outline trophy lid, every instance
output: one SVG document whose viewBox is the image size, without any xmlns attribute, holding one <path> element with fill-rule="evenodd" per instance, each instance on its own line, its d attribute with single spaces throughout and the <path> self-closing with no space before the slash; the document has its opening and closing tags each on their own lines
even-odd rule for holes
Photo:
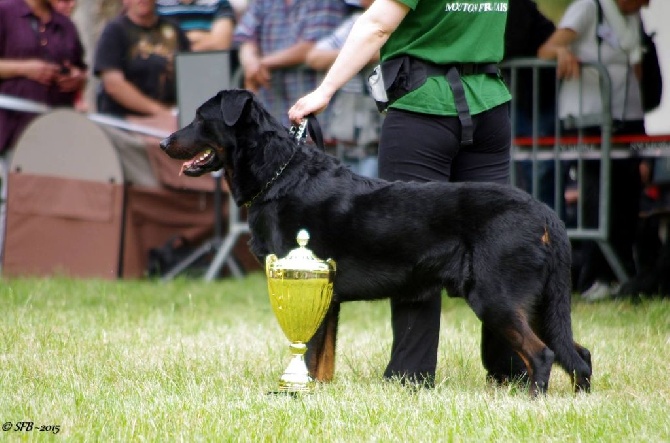
<svg viewBox="0 0 670 443">
<path fill-rule="evenodd" d="M 307 271 L 315 273 L 329 273 L 334 266 L 334 262 L 330 259 L 325 261 L 320 259 L 314 255 L 312 251 L 306 247 L 310 237 L 308 232 L 302 228 L 298 233 L 296 239 L 299 247 L 290 251 L 288 255 L 283 258 L 272 261 L 269 265 L 269 270 L 300 271 Z"/>
</svg>

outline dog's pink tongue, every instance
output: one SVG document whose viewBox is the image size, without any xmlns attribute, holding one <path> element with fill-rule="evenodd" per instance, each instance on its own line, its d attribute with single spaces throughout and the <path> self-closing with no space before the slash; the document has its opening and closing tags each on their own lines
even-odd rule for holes
<svg viewBox="0 0 670 443">
<path fill-rule="evenodd" d="M 181 168 L 179 172 L 179 176 L 181 176 L 185 170 L 189 167 L 192 162 L 193 161 L 188 161 L 183 163 Z"/>
</svg>

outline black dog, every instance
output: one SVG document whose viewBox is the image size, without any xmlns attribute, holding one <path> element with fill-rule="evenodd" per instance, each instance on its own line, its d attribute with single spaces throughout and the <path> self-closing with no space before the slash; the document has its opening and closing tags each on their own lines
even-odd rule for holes
<svg viewBox="0 0 670 443">
<path fill-rule="evenodd" d="M 309 246 L 317 256 L 336 260 L 335 297 L 317 338 L 310 343 L 309 372 L 319 380 L 331 380 L 333 373 L 339 302 L 369 300 L 413 294 L 415 301 L 445 288 L 449 296 L 464 298 L 491 335 L 492 342 L 504 342 L 520 356 L 527 369 L 531 394 L 546 391 L 554 358 L 572 378 L 575 390 L 590 390 L 591 365 L 590 352 L 573 341 L 570 308 L 570 247 L 563 224 L 553 211 L 515 187 L 480 183 L 423 183 L 391 182 L 357 176 L 327 153 L 299 142 L 246 90 L 230 90 L 221 92 L 200 106 L 193 122 L 161 142 L 162 149 L 171 157 L 188 160 L 181 169 L 185 175 L 194 176 L 223 168 L 229 188 L 237 204 L 248 206 L 248 221 L 252 235 L 249 247 L 262 263 L 270 252 L 282 257 L 296 246 L 296 233 L 303 227 L 311 234 Z M 494 361 L 495 350 L 483 350 L 484 364 L 493 378 L 504 379 L 510 362 L 500 364 Z"/>
</svg>

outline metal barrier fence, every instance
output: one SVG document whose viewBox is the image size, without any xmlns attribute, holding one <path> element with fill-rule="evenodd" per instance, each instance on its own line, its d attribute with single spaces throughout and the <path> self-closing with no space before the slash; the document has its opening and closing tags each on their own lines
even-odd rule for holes
<svg viewBox="0 0 670 443">
<path fill-rule="evenodd" d="M 529 192 L 538 199 L 543 186 L 551 186 L 554 194 L 554 208 L 561 216 L 566 213 L 564 197 L 566 170 L 566 161 L 572 161 L 577 185 L 576 217 L 573 225 L 567 226 L 568 236 L 574 240 L 593 240 L 598 244 L 605 258 L 619 281 L 624 282 L 629 278 L 620 258 L 612 247 L 610 236 L 610 222 L 612 203 L 611 187 L 612 179 L 612 157 L 623 158 L 638 155 L 629 149 L 617 150 L 615 156 L 612 147 L 611 83 L 606 67 L 599 63 L 584 63 L 581 69 L 591 68 L 597 71 L 600 82 L 603 112 L 600 121 L 600 137 L 586 137 L 579 128 L 576 137 L 564 137 L 558 110 L 558 94 L 560 86 L 560 80 L 556 78 L 556 63 L 532 58 L 524 58 L 506 61 L 501 66 L 509 77 L 510 90 L 514 93 L 522 88 L 531 91 L 531 107 L 530 111 L 531 131 L 527 137 L 521 137 L 516 132 L 518 125 L 517 119 L 520 113 L 518 100 L 513 97 L 511 114 L 513 131 L 512 156 L 514 166 L 523 161 L 531 161 L 531 180 Z M 585 206 L 584 161 L 598 161 L 600 171 L 599 186 L 598 220 L 596 226 L 587 226 L 584 220 Z M 553 134 L 548 137 L 541 135 L 539 125 L 543 118 L 540 103 L 542 92 L 540 85 L 540 73 L 547 70 L 554 74 Z M 553 161 L 553 180 L 541 182 L 540 177 L 542 162 Z M 519 84 L 519 78 L 525 73 L 524 79 L 531 79 L 530 84 Z M 513 180 L 517 179 L 517 167 L 512 167 Z"/>
</svg>

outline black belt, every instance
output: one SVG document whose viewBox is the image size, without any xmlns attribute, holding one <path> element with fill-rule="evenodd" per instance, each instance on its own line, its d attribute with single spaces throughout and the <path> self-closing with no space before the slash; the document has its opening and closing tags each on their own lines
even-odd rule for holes
<svg viewBox="0 0 670 443">
<path fill-rule="evenodd" d="M 455 105 L 458 113 L 459 120 L 461 124 L 461 146 L 469 146 L 473 144 L 473 128 L 472 119 L 466 99 L 464 89 L 461 80 L 461 76 L 478 74 L 499 75 L 498 65 L 494 63 L 473 63 L 442 65 L 433 65 L 424 62 L 427 75 L 445 75 L 454 96 Z"/>
</svg>

